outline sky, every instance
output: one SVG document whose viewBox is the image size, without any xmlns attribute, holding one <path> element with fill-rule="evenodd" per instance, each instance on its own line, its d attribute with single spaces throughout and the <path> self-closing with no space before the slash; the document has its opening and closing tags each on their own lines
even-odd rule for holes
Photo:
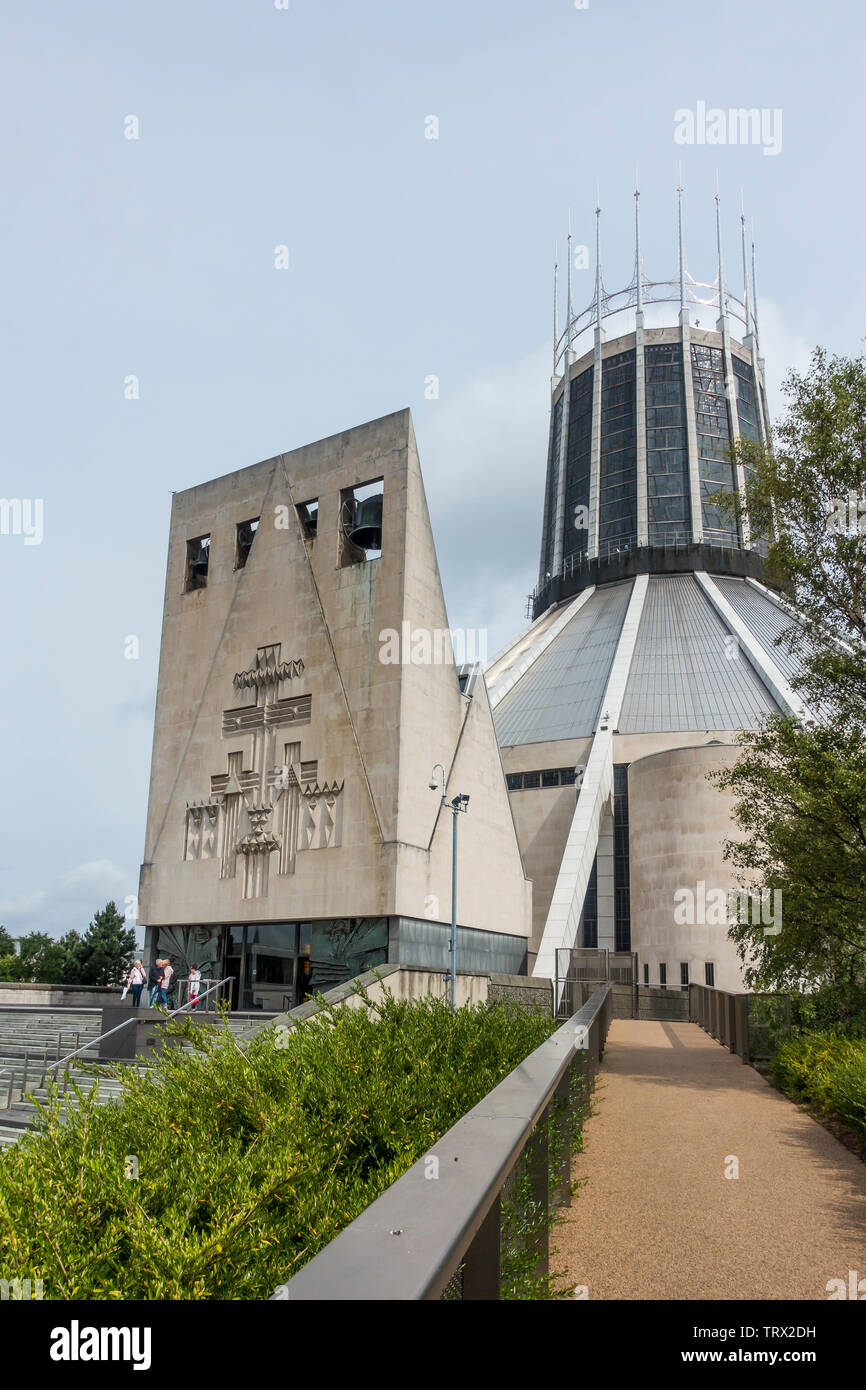
<svg viewBox="0 0 866 1390">
<path fill-rule="evenodd" d="M 81 930 L 109 897 L 133 911 L 144 834 L 171 493 L 402 408 L 411 406 L 452 628 L 484 629 L 491 655 L 525 625 L 525 600 L 537 577 L 549 410 L 554 243 L 562 250 L 570 210 L 575 243 L 594 247 L 596 186 L 602 211 L 603 282 L 612 292 L 632 278 L 635 168 L 640 182 L 644 268 L 651 280 L 675 275 L 677 162 L 682 162 L 688 266 L 697 280 L 715 278 L 715 180 L 720 190 L 730 290 L 740 293 L 739 197 L 756 229 L 761 340 L 775 412 L 785 371 L 806 368 L 813 346 L 859 355 L 864 333 L 862 102 L 865 11 L 855 0 L 724 0 L 714 8 L 632 0 L 440 0 L 434 4 L 300 0 L 151 0 L 145 5 L 43 0 L 7 9 L 0 71 L 3 364 L 0 497 L 42 504 L 41 543 L 10 515 L 0 534 L 1 713 L 0 920 L 12 932 Z M 766 114 L 768 138 L 755 142 L 697 143 L 700 102 L 706 109 L 757 108 Z M 593 295 L 594 252 L 574 277 L 579 307 Z"/>
</svg>

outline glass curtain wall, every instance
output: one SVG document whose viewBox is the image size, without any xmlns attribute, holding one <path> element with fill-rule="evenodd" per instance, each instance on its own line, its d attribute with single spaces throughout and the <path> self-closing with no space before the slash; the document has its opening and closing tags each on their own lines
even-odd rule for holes
<svg viewBox="0 0 866 1390">
<path fill-rule="evenodd" d="M 648 537 L 649 545 L 682 544 L 691 541 L 691 516 L 682 354 L 680 343 L 647 346 L 645 350 Z"/>
<path fill-rule="evenodd" d="M 735 547 L 739 544 L 738 525 L 715 504 L 707 500 L 715 491 L 735 492 L 734 466 L 729 456 L 731 438 L 725 384 L 723 350 L 705 345 L 693 344 L 691 348 L 703 530 L 705 540 Z"/>
<path fill-rule="evenodd" d="M 566 502 L 564 523 L 563 556 L 566 561 L 572 556 L 585 556 L 588 549 L 588 527 L 584 523 L 588 521 L 594 367 L 590 367 L 571 382 L 566 484 Z"/>
<path fill-rule="evenodd" d="M 548 466 L 548 474 L 549 482 L 545 507 L 544 534 L 542 540 L 542 583 L 546 576 L 552 574 L 555 549 L 556 503 L 558 488 L 560 447 L 564 394 L 564 390 L 555 405 L 553 415 Z"/>
<path fill-rule="evenodd" d="M 635 351 L 631 349 L 605 359 L 602 364 L 602 393 L 599 548 L 602 557 L 619 549 L 627 549 L 637 544 L 635 373 Z"/>
</svg>

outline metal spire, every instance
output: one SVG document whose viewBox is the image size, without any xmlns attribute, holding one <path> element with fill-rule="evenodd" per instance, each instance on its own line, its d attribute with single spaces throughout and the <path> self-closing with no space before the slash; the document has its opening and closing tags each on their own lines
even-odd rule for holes
<svg viewBox="0 0 866 1390">
<path fill-rule="evenodd" d="M 752 274 L 752 315 L 756 352 L 760 357 L 760 345 L 758 323 L 758 303 L 756 279 L 755 255 L 754 222 L 752 218 L 751 227 L 751 252 Z"/>
<path fill-rule="evenodd" d="M 747 267 L 746 236 L 746 226 L 743 194 L 741 189 L 741 231 L 742 253 L 743 284 L 744 286 L 743 299 L 745 314 L 746 339 L 751 335 L 751 320 L 749 286 Z"/>
<path fill-rule="evenodd" d="M 596 330 L 601 330 L 602 306 L 602 286 L 600 232 L 600 214 L 601 210 L 599 204 L 600 200 L 599 189 L 597 184 L 596 229 L 596 255 L 597 259 L 596 280 Z"/>
<path fill-rule="evenodd" d="M 558 244 L 555 243 L 554 283 L 553 302 L 553 374 L 556 375 L 557 359 L 558 329 Z"/>
<path fill-rule="evenodd" d="M 565 368 L 566 378 L 570 364 L 568 356 L 572 346 L 573 302 L 573 291 L 572 280 L 573 262 L 571 212 L 569 208 L 568 223 L 568 240 L 567 299 L 567 351 Z"/>
<path fill-rule="evenodd" d="M 637 288 L 636 311 L 638 317 L 638 325 L 641 326 L 643 321 L 643 288 L 642 284 L 643 276 L 640 236 L 640 216 L 639 205 L 640 193 L 637 184 L 637 172 L 636 170 L 635 205 L 635 248 Z"/>
<path fill-rule="evenodd" d="M 721 230 L 720 205 L 720 197 L 717 173 L 717 189 L 715 197 L 716 209 L 718 264 L 719 296 L 719 310 L 720 320 L 725 318 L 727 314 L 727 291 L 725 279 Z"/>
<path fill-rule="evenodd" d="M 680 315 L 681 323 L 686 321 L 687 309 L 685 287 L 685 262 L 683 212 L 683 195 L 681 163 L 679 169 L 679 182 L 677 190 L 678 198 L 678 246 L 679 268 L 680 304 Z"/>
</svg>

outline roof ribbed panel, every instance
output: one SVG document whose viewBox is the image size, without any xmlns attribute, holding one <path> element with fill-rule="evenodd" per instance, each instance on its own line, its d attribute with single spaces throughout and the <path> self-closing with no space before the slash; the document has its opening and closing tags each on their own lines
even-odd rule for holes
<svg viewBox="0 0 866 1390">
<path fill-rule="evenodd" d="M 499 744 L 503 746 L 585 737 L 593 734 L 632 589 L 632 580 L 598 589 L 502 700 L 493 715 Z"/>
<path fill-rule="evenodd" d="M 724 642 L 730 633 L 691 574 L 669 576 L 651 576 L 618 727 L 621 733 L 727 730 L 754 728 L 763 716 L 779 708 L 738 645 Z"/>
<path fill-rule="evenodd" d="M 802 669 L 798 660 L 785 646 L 775 646 L 776 637 L 796 624 L 770 599 L 743 580 L 710 575 L 711 579 L 723 596 L 757 639 L 761 646 L 788 680 L 800 674 Z"/>
</svg>

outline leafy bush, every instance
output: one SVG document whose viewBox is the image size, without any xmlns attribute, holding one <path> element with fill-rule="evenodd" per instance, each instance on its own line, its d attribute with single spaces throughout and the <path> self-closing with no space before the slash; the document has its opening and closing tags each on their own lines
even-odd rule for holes
<svg viewBox="0 0 866 1390">
<path fill-rule="evenodd" d="M 0 1278 L 42 1278 L 47 1299 L 254 1299 L 267 1297 L 330 1240 L 557 1027 L 554 1020 L 501 1003 L 451 1011 L 442 1000 L 400 1003 L 387 996 L 382 1004 L 355 1010 L 329 1010 L 329 1022 L 314 1021 L 281 1035 L 266 1028 L 243 1051 L 227 1029 L 209 1030 L 188 1022 L 165 1030 L 192 1039 L 198 1052 L 167 1049 L 159 1066 L 142 1075 L 117 1067 L 125 1092 L 121 1102 L 99 1108 L 88 1095 L 67 1122 L 60 1117 L 58 1100 L 44 1112 L 44 1131 L 24 1137 L 0 1162 Z"/>
<path fill-rule="evenodd" d="M 782 1047 L 770 1065 L 769 1076 L 784 1092 L 796 1100 L 818 1106 L 825 1114 L 837 1117 L 856 1134 L 862 1143 L 866 1144 L 866 1039 L 806 1034 L 793 1039 Z"/>
</svg>

